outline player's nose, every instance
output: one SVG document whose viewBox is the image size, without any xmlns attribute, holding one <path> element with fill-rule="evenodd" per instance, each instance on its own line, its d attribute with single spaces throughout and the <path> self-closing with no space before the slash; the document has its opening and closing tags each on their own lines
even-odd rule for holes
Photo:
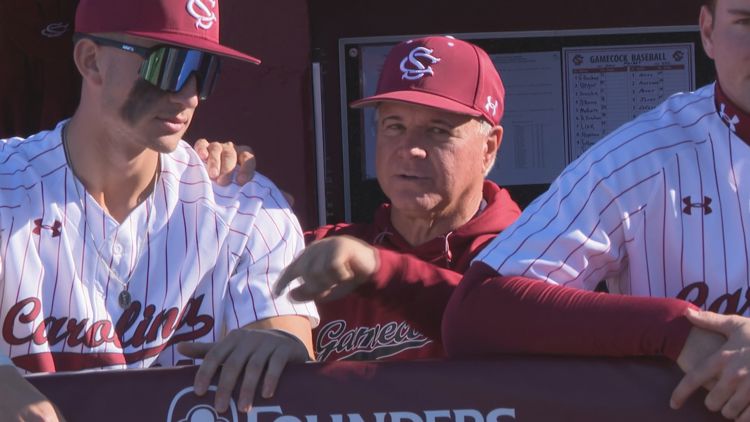
<svg viewBox="0 0 750 422">
<path fill-rule="evenodd" d="M 195 108 L 199 103 L 197 84 L 197 77 L 193 73 L 178 92 L 174 92 L 170 93 L 170 97 L 171 101 L 181 104 L 187 108 Z"/>
</svg>

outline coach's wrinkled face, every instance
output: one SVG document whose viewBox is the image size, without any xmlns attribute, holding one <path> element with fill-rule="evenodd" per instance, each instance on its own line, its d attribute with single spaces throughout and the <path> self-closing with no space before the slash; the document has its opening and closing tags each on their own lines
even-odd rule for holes
<svg viewBox="0 0 750 422">
<path fill-rule="evenodd" d="M 718 79 L 725 93 L 732 101 L 746 112 L 750 112 L 750 0 L 717 0 L 715 6 L 713 14 L 706 5 L 701 9 L 700 22 L 701 33 L 705 51 L 715 62 Z"/>
<path fill-rule="evenodd" d="M 122 139 L 127 139 L 135 144 L 161 152 L 169 152 L 174 150 L 188 128 L 198 103 L 197 84 L 195 76 L 191 77 L 181 91 L 175 93 L 162 91 L 142 79 L 138 73 L 144 59 L 139 55 L 112 47 L 100 46 L 106 56 L 104 63 L 106 70 L 103 81 L 102 100 L 110 126 L 122 134 Z M 107 38 L 114 39 L 147 48 L 156 44 L 153 40 L 108 33 Z"/>
<path fill-rule="evenodd" d="M 477 118 L 448 112 L 433 108 L 398 102 L 383 102 L 378 107 L 377 120 L 376 171 L 379 184 L 393 205 L 394 210 L 417 217 L 428 218 L 448 214 L 460 207 L 461 202 L 481 194 L 485 172 L 492 164 L 499 144 L 500 130 L 493 130 L 489 124 L 486 132 Z"/>
</svg>

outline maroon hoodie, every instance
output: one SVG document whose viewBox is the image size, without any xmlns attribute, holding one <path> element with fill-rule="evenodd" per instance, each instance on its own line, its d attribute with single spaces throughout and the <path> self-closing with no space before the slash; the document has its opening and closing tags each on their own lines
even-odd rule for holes
<svg viewBox="0 0 750 422">
<path fill-rule="evenodd" d="M 417 246 L 410 245 L 393 226 L 390 219 L 391 206 L 385 203 L 377 210 L 373 224 L 341 224 L 324 226 L 306 234 L 307 242 L 337 235 L 351 235 L 378 247 L 380 264 L 373 281 L 347 297 L 331 302 L 317 304 L 321 319 L 320 325 L 314 332 L 316 354 L 320 361 L 335 360 L 412 359 L 444 356 L 440 340 L 440 323 L 444 309 L 456 285 L 478 251 L 520 215 L 520 210 L 506 190 L 487 180 L 483 187 L 483 207 L 469 222 L 455 230 Z"/>
</svg>

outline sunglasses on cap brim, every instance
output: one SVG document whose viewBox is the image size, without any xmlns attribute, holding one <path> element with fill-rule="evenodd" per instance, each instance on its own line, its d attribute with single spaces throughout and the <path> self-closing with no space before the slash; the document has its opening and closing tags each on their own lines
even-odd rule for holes
<svg viewBox="0 0 750 422">
<path fill-rule="evenodd" d="M 190 78 L 192 74 L 196 75 L 198 95 L 201 100 L 205 100 L 212 91 L 220 69 L 220 58 L 214 54 L 186 48 L 168 45 L 158 45 L 148 48 L 87 34 L 75 34 L 74 41 L 84 38 L 89 39 L 98 45 L 113 47 L 136 54 L 145 59 L 139 71 L 140 77 L 161 90 L 169 92 L 179 92 Z"/>
</svg>

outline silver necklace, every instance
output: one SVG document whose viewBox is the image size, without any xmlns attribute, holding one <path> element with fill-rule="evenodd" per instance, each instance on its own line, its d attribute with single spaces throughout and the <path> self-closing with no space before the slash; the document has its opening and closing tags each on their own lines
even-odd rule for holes
<svg viewBox="0 0 750 422">
<path fill-rule="evenodd" d="M 121 290 L 117 297 L 119 306 L 123 309 L 127 309 L 132 302 L 132 296 L 129 290 L 129 285 L 133 275 L 132 272 L 125 281 L 116 273 L 106 261 L 102 254 L 103 245 L 98 245 L 94 237 L 86 215 L 84 214 L 83 218 L 86 231 L 89 233 L 90 240 L 94 246 L 99 263 L 107 269 L 110 279 L 114 279 L 121 286 Z M 62 142 L 67 164 L 69 166 L 74 177 L 74 184 L 76 192 L 81 208 L 81 212 L 84 213 L 86 208 L 85 187 L 77 175 L 73 166 L 66 137 L 67 127 L 67 123 L 62 129 L 61 134 Z M 158 178 L 158 167 L 153 179 L 150 193 L 144 201 L 150 201 L 147 212 L 146 231 L 144 235 L 141 239 L 137 249 L 139 255 L 136 260 L 136 266 L 144 249 L 146 240 L 151 232 L 153 219 L 152 216 L 155 210 L 155 198 L 152 197 L 156 189 Z M 79 188 L 79 183 L 83 188 L 84 194 L 82 194 Z M 118 226 L 117 231 L 121 228 Z"/>
</svg>

